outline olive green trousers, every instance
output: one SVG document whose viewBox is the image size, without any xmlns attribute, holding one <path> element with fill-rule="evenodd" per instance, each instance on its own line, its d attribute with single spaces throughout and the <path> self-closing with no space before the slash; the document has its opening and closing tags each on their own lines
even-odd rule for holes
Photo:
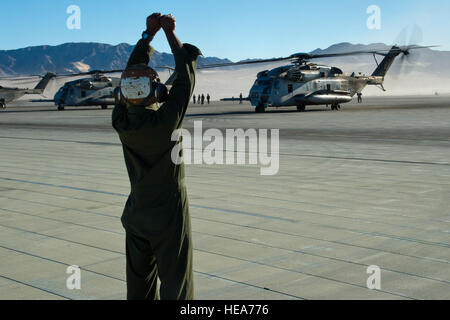
<svg viewBox="0 0 450 320">
<path fill-rule="evenodd" d="M 161 239 L 154 239 L 150 240 L 135 235 L 128 231 L 126 233 L 126 261 L 127 295 L 127 300 L 193 300 L 194 296 L 193 266 L 191 229 L 189 216 L 174 222 L 172 226 L 167 230 L 167 234 Z M 159 293 L 157 287 L 158 277 L 160 280 L 160 286 Z"/>
</svg>

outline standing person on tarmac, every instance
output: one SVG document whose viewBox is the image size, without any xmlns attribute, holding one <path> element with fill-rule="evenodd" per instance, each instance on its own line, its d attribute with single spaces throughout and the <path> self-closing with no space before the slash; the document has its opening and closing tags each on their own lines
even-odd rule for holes
<svg viewBox="0 0 450 320">
<path fill-rule="evenodd" d="M 205 96 L 203 93 L 201 96 L 201 104 L 204 105 L 205 100 Z"/>
<path fill-rule="evenodd" d="M 196 97 L 197 96 L 193 95 L 193 104 L 196 104 Z"/>
<path fill-rule="evenodd" d="M 118 133 L 123 146 L 123 151 L 131 186 L 131 192 L 125 206 L 122 217 L 122 223 L 126 232 L 126 261 L 127 299 L 142 299 L 191 300 L 194 295 L 191 226 L 190 222 L 188 198 L 184 180 L 184 165 L 175 164 L 171 157 L 172 149 L 181 142 L 171 142 L 172 133 L 182 127 L 184 117 L 194 89 L 196 72 L 197 58 L 201 53 L 199 49 L 191 45 L 181 43 L 175 34 L 176 22 L 174 16 L 156 13 L 148 17 L 146 30 L 131 55 L 127 69 L 136 65 L 147 65 L 154 50 L 149 44 L 160 28 L 164 30 L 175 59 L 175 70 L 176 74 L 171 90 L 165 98 L 165 102 L 159 107 L 157 103 L 149 106 L 135 105 L 120 100 L 116 105 L 112 115 L 112 124 Z M 126 86 L 125 81 L 119 90 L 122 96 Z M 160 278 L 160 289 L 158 294 L 156 281 Z M 150 90 L 151 96 L 155 90 Z"/>
<path fill-rule="evenodd" d="M 210 100 L 211 98 L 208 92 L 206 99 L 207 97 L 207 101 L 208 105 L 210 104 Z"/>
</svg>

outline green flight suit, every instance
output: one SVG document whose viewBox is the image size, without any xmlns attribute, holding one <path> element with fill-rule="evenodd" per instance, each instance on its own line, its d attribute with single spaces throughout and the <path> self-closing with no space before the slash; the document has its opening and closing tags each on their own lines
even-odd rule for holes
<svg viewBox="0 0 450 320">
<path fill-rule="evenodd" d="M 193 298 L 192 242 L 188 198 L 184 180 L 184 165 L 175 165 L 171 157 L 172 150 L 178 142 L 171 141 L 172 132 L 182 127 L 183 120 L 194 89 L 197 58 L 201 53 L 198 48 L 185 43 L 181 49 L 173 49 L 177 74 L 167 100 L 160 108 L 149 109 L 144 107 L 115 105 L 112 116 L 112 124 L 118 133 L 123 146 L 123 151 L 131 186 L 131 192 L 125 206 L 121 220 L 126 231 L 127 289 L 127 299 L 159 299 L 157 288 L 157 277 L 161 280 L 160 291 L 160 299 L 175 300 L 188 300 Z M 147 64 L 154 50 L 145 41 L 140 40 L 131 55 L 128 65 Z"/>
</svg>

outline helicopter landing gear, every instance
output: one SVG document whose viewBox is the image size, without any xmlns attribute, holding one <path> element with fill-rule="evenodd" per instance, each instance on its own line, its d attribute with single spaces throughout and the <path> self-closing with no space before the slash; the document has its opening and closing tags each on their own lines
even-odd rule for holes
<svg viewBox="0 0 450 320">
<path fill-rule="evenodd" d="M 58 105 L 58 109 L 57 107 L 58 111 L 63 111 L 65 109 L 63 105 Z"/>
<path fill-rule="evenodd" d="M 334 110 L 339 111 L 340 109 L 340 105 L 338 104 L 332 104 L 331 106 L 331 110 Z"/>
<path fill-rule="evenodd" d="M 106 105 L 102 105 L 101 108 L 103 110 L 105 110 L 109 107 Z"/>
<path fill-rule="evenodd" d="M 306 106 L 304 105 L 297 105 L 297 111 L 302 112 L 304 112 L 306 110 Z"/>
<path fill-rule="evenodd" d="M 255 108 L 256 113 L 265 113 L 265 110 L 264 105 L 260 104 L 256 107 L 256 110 Z"/>
</svg>

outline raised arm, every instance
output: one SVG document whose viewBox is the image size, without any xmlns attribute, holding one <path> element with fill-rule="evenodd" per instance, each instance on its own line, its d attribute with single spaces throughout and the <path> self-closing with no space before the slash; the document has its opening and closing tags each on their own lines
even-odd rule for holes
<svg viewBox="0 0 450 320">
<path fill-rule="evenodd" d="M 183 46 L 182 44 L 176 35 L 175 30 L 176 32 L 176 19 L 171 15 L 165 15 L 160 18 L 160 24 L 164 31 L 166 35 L 167 39 L 172 51 L 173 52 L 182 48 Z"/>
<path fill-rule="evenodd" d="M 146 30 L 143 32 L 142 37 L 138 42 L 129 58 L 127 65 L 127 68 L 132 65 L 143 64 L 148 64 L 152 55 L 153 55 L 154 49 L 150 45 L 151 42 L 156 34 L 161 28 L 160 19 L 162 14 L 158 13 L 154 13 L 147 18 L 146 25 Z M 116 102 L 116 104 L 112 114 L 112 124 L 114 128 L 118 131 L 123 131 L 131 129 L 126 107 Z"/>
<path fill-rule="evenodd" d="M 142 34 L 142 38 L 138 42 L 128 60 L 127 67 L 132 65 L 143 64 L 148 64 L 152 55 L 153 55 L 154 51 L 153 47 L 150 46 L 150 44 L 156 34 L 161 28 L 160 19 L 162 14 L 158 13 L 154 13 L 148 17 L 146 22 L 147 26 L 146 30 Z"/>
<path fill-rule="evenodd" d="M 175 59 L 175 68 L 176 76 L 169 94 L 167 102 L 160 108 L 159 113 L 172 124 L 173 129 L 179 128 L 181 125 L 195 85 L 196 64 L 197 58 L 201 53 L 199 49 L 189 44 L 182 44 L 176 34 L 176 19 L 171 15 L 165 15 L 160 18 L 161 26 L 165 33 Z"/>
</svg>

